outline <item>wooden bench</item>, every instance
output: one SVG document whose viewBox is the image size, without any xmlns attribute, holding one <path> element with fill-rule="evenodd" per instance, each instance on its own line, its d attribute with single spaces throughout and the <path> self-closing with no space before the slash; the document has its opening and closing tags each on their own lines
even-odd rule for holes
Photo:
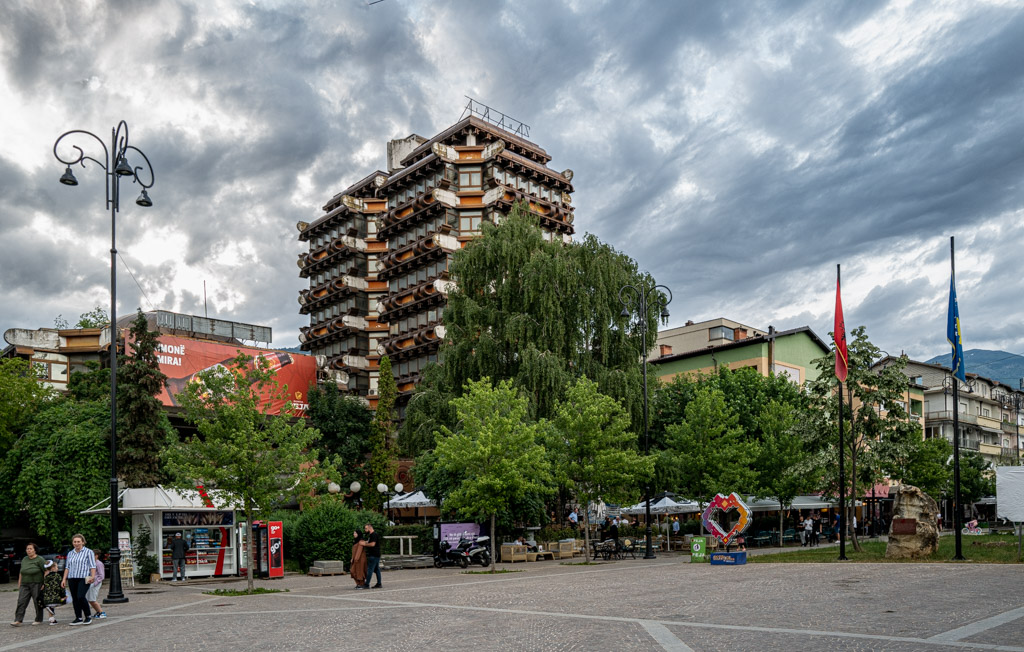
<svg viewBox="0 0 1024 652">
<path fill-rule="evenodd" d="M 502 544 L 501 549 L 501 563 L 513 563 L 517 561 L 528 562 L 527 551 L 527 546 L 516 544 Z"/>
<path fill-rule="evenodd" d="M 532 562 L 540 561 L 545 560 L 554 560 L 555 558 L 554 553 L 550 551 L 543 551 L 539 552 L 526 552 L 527 561 Z"/>
</svg>

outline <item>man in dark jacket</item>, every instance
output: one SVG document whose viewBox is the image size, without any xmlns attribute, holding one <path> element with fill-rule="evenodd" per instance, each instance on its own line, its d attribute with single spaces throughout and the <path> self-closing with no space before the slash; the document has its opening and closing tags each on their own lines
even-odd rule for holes
<svg viewBox="0 0 1024 652">
<path fill-rule="evenodd" d="M 188 544 L 182 537 L 181 532 L 174 534 L 174 538 L 171 543 L 172 573 L 172 582 L 179 582 L 178 575 L 180 571 L 181 581 L 185 581 L 185 561 L 189 548 Z"/>
</svg>

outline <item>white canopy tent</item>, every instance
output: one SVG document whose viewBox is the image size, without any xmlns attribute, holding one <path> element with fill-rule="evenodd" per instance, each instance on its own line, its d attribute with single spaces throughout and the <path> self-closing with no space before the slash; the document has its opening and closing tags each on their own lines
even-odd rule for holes
<svg viewBox="0 0 1024 652">
<path fill-rule="evenodd" d="M 651 502 L 651 514 L 668 514 L 697 513 L 702 511 L 698 503 L 686 500 L 679 502 L 669 497 L 665 496 Z M 621 510 L 622 513 L 629 514 L 642 514 L 646 513 L 646 500 L 637 504 Z"/>
<path fill-rule="evenodd" d="M 390 500 L 389 505 L 391 509 L 397 509 L 427 507 L 437 507 L 436 501 L 428 498 L 422 490 L 416 490 L 396 496 Z"/>
</svg>

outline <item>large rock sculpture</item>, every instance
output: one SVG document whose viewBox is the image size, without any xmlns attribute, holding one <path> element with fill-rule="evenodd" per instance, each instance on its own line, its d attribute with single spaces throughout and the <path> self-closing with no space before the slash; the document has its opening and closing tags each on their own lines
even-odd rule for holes
<svg viewBox="0 0 1024 652">
<path fill-rule="evenodd" d="M 935 500 L 916 487 L 908 485 L 901 485 L 896 488 L 893 511 L 885 557 L 892 559 L 910 559 L 926 557 L 936 552 L 938 548 L 938 533 L 937 520 L 938 508 Z"/>
</svg>

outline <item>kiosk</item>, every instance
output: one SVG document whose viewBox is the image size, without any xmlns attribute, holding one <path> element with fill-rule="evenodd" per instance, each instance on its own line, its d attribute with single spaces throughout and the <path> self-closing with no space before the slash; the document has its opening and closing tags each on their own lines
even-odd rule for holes
<svg viewBox="0 0 1024 652">
<path fill-rule="evenodd" d="M 141 527 L 149 527 L 152 542 L 151 549 L 144 551 L 132 549 L 132 557 L 136 562 L 142 554 L 156 555 L 160 561 L 160 575 L 164 580 L 172 577 L 170 543 L 179 531 L 189 546 L 189 551 L 186 557 L 186 577 L 202 577 L 238 574 L 238 543 L 235 525 L 235 509 L 217 509 L 210 500 L 198 496 L 187 496 L 175 491 L 158 486 L 148 488 L 124 489 L 119 494 L 119 511 L 132 517 L 131 537 L 133 548 Z M 109 499 L 107 499 L 82 513 L 98 513 L 109 512 Z"/>
</svg>

